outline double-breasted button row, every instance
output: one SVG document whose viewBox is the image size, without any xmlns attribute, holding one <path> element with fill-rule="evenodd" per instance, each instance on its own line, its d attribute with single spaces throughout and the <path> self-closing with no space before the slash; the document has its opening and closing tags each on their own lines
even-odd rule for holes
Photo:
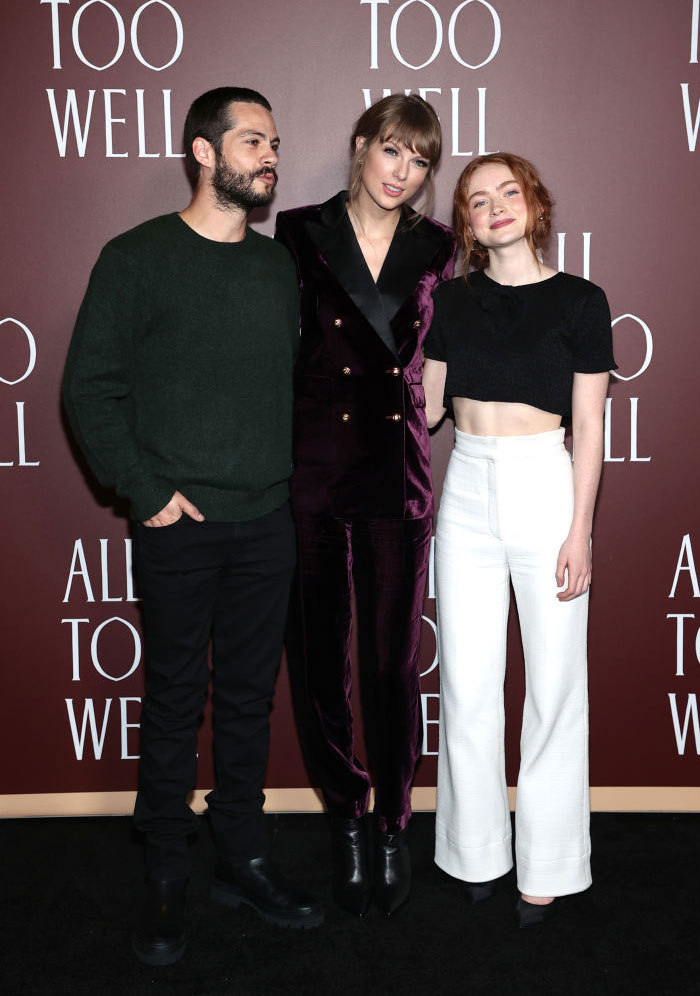
<svg viewBox="0 0 700 996">
<path fill-rule="evenodd" d="M 338 327 L 342 327 L 343 323 L 343 319 L 336 317 L 333 322 L 334 326 Z M 418 329 L 422 327 L 422 320 L 416 320 L 412 323 L 414 328 Z"/>
<path fill-rule="evenodd" d="M 397 412 L 385 416 L 385 419 L 395 422 L 400 422 L 402 419 L 402 415 Z M 349 423 L 351 420 L 351 414 L 348 412 L 343 412 L 340 417 L 341 421 L 344 423 Z"/>
<path fill-rule="evenodd" d="M 401 368 L 397 366 L 387 369 L 385 372 L 389 375 L 396 377 L 400 376 L 402 372 Z M 344 376 L 348 376 L 352 374 L 352 370 L 349 366 L 345 366 L 341 368 L 341 372 Z"/>
</svg>

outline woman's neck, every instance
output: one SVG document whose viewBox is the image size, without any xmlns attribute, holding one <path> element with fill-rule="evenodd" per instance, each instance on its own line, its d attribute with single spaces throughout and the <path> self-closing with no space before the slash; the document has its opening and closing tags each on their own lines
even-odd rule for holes
<svg viewBox="0 0 700 996">
<path fill-rule="evenodd" d="M 400 206 L 393 210 L 386 210 L 381 208 L 368 198 L 376 211 L 369 209 L 363 211 L 363 202 L 359 199 L 348 207 L 348 215 L 356 236 L 357 241 L 373 280 L 377 282 L 390 247 L 400 216 Z"/>
<path fill-rule="evenodd" d="M 501 284 L 513 286 L 537 282 L 553 275 L 554 271 L 550 268 L 538 262 L 524 239 L 517 244 L 496 249 L 489 248 L 489 262 L 485 272 L 492 279 Z"/>
<path fill-rule="evenodd" d="M 381 207 L 367 195 L 363 188 L 355 200 L 348 204 L 348 212 L 354 228 L 370 239 L 391 239 L 401 217 L 401 207 L 390 210 Z"/>
</svg>

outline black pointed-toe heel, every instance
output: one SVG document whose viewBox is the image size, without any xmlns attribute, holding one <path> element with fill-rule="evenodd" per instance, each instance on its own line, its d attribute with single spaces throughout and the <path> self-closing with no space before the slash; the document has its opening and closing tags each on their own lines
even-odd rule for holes
<svg viewBox="0 0 700 996">
<path fill-rule="evenodd" d="M 391 834 L 378 832 L 376 836 L 374 881 L 374 900 L 378 908 L 388 917 L 397 911 L 408 900 L 411 884 L 411 864 L 407 841 L 408 831 L 405 829 L 398 833 Z"/>
<path fill-rule="evenodd" d="M 472 882 L 465 882 L 465 894 L 469 905 L 475 905 L 491 898 L 496 892 L 499 879 L 490 880 L 476 883 Z"/>
<path fill-rule="evenodd" d="M 367 834 L 367 817 L 359 818 L 331 818 L 332 865 L 332 892 L 335 902 L 342 908 L 356 916 L 365 916 L 369 908 L 371 897 L 371 886 L 369 866 Z"/>
<path fill-rule="evenodd" d="M 516 907 L 516 919 L 518 927 L 521 929 L 539 926 L 547 920 L 554 914 L 555 902 L 543 905 L 538 905 L 527 902 L 520 897 L 517 902 Z"/>
</svg>

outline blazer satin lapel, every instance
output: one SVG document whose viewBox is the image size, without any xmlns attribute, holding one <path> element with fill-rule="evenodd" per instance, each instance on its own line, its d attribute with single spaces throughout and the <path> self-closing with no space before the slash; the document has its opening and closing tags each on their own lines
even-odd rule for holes
<svg viewBox="0 0 700 996">
<path fill-rule="evenodd" d="M 380 274 L 377 286 L 383 300 L 385 313 L 391 321 L 408 297 L 412 294 L 423 275 L 429 270 L 435 256 L 444 243 L 444 239 L 441 234 L 419 223 L 415 228 L 398 231 L 395 235 Z"/>
<path fill-rule="evenodd" d="M 323 205 L 320 222 L 306 221 L 307 232 L 346 292 L 371 325 L 393 355 L 398 358 L 397 346 L 378 287 L 373 280 L 356 239 L 345 206 L 345 199 L 338 203 L 340 195 Z M 337 208 L 342 207 L 342 215 Z"/>
</svg>

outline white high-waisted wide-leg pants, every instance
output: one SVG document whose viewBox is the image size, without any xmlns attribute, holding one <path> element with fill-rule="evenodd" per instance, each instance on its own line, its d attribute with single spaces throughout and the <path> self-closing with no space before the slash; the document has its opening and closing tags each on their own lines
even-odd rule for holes
<svg viewBox="0 0 700 996">
<path fill-rule="evenodd" d="M 579 892 L 591 885 L 589 820 L 587 667 L 586 646 L 588 593 L 566 603 L 557 600 L 556 561 L 574 514 L 572 461 L 563 443 L 564 429 L 532 435 L 513 437 L 474 437 L 458 430 L 442 493 L 438 519 L 435 556 L 441 695 L 435 861 L 449 875 L 477 883 L 504 875 L 512 866 L 511 827 L 504 761 L 504 684 L 506 653 L 506 632 L 511 580 L 515 591 L 525 656 L 526 686 L 516 812 L 516 854 L 518 889 L 527 896 L 555 896 Z"/>
</svg>

